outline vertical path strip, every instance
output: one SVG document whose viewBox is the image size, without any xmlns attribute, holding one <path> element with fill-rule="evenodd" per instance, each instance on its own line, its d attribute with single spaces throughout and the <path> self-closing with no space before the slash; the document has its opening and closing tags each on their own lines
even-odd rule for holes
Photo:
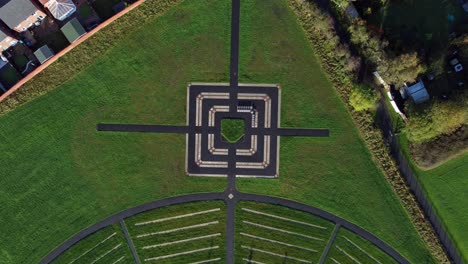
<svg viewBox="0 0 468 264">
<path fill-rule="evenodd" d="M 340 230 L 341 225 L 339 223 L 337 224 L 336 224 L 334 229 L 331 235 L 327 245 L 324 251 L 323 252 L 321 257 L 319 261 L 319 264 L 323 264 L 327 258 L 328 252 L 329 252 L 334 241 L 337 235 L 339 228 Z"/>
<path fill-rule="evenodd" d="M 228 184 L 225 193 L 227 197 L 225 201 L 227 206 L 226 225 L 226 264 L 234 264 L 234 258 L 235 244 L 234 240 L 235 236 L 235 210 L 237 197 L 236 184 L 236 176 L 235 172 L 236 168 L 236 147 L 230 146 L 228 154 Z"/>
<path fill-rule="evenodd" d="M 240 20 L 240 0 L 232 0 L 231 28 L 231 42 L 230 65 L 230 108 L 231 112 L 234 112 L 237 105 L 238 81 L 239 59 L 239 42 Z"/>
<path fill-rule="evenodd" d="M 120 222 L 120 225 L 126 239 L 128 245 L 131 251 L 136 264 L 141 264 L 141 262 L 137 253 L 134 245 L 133 242 L 130 237 L 124 221 L 123 218 Z"/>
</svg>

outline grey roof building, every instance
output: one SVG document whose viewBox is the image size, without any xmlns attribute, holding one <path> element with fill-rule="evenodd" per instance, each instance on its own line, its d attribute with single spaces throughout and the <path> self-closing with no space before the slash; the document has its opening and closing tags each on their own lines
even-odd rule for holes
<svg viewBox="0 0 468 264">
<path fill-rule="evenodd" d="M 52 50 L 46 45 L 43 46 L 34 52 L 34 54 L 41 64 L 42 64 L 52 57 L 54 56 L 54 54 Z"/>
<path fill-rule="evenodd" d="M 33 24 L 38 17 L 46 17 L 30 0 L 0 0 L 0 19 L 9 27 L 20 32 L 29 25 Z"/>
<path fill-rule="evenodd" d="M 86 31 L 80 23 L 77 18 L 73 18 L 61 28 L 61 30 L 69 42 L 72 43 L 78 39 L 85 34 L 86 34 Z"/>
</svg>

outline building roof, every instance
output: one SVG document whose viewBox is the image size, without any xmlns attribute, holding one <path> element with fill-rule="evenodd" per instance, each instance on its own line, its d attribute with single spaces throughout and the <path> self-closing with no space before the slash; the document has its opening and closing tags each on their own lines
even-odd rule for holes
<svg viewBox="0 0 468 264">
<path fill-rule="evenodd" d="M 34 54 L 41 64 L 42 64 L 49 59 L 54 55 L 53 51 L 46 45 L 44 45 L 36 51 L 35 50 Z"/>
<path fill-rule="evenodd" d="M 425 102 L 425 101 L 429 100 L 429 95 L 422 81 L 422 80 L 407 88 L 408 95 L 411 97 L 416 104 Z"/>
<path fill-rule="evenodd" d="M 30 0 L 0 0 L 0 17 L 12 30 L 16 27 L 29 17 L 35 13 L 37 9 Z"/>
<path fill-rule="evenodd" d="M 6 34 L 0 29 L 0 42 L 4 40 L 6 38 L 7 38 L 8 35 Z"/>
<path fill-rule="evenodd" d="M 72 43 L 85 34 L 86 34 L 86 31 L 77 19 L 78 18 L 74 18 L 71 20 L 62 27 L 61 30 L 69 42 Z"/>
<path fill-rule="evenodd" d="M 49 10 L 54 17 L 55 18 L 61 21 L 65 20 L 67 18 L 71 15 L 76 11 L 76 7 L 74 3 L 70 0 L 48 0 L 50 1 L 41 0 L 40 2 Z"/>
</svg>

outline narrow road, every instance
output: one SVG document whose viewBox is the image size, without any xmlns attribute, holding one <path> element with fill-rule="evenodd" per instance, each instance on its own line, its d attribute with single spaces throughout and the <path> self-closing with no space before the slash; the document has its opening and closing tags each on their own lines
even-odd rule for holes
<svg viewBox="0 0 468 264">
<path fill-rule="evenodd" d="M 230 112 L 235 112 L 237 107 L 238 80 L 239 62 L 239 41 L 240 35 L 239 37 L 240 27 L 240 0 L 232 0 L 231 25 L 231 40 L 230 63 L 230 103 L 229 101 L 230 108 Z"/>
</svg>

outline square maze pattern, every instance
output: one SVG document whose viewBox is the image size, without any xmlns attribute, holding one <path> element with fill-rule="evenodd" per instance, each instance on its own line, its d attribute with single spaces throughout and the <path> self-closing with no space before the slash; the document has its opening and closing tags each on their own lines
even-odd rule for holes
<svg viewBox="0 0 468 264">
<path fill-rule="evenodd" d="M 231 90 L 228 84 L 189 84 L 187 92 L 187 125 L 192 133 L 187 134 L 186 170 L 189 175 L 196 176 L 227 176 L 233 166 L 236 176 L 253 177 L 278 177 L 279 136 L 274 133 L 279 127 L 280 121 L 280 88 L 276 85 L 260 85 L 240 84 L 237 93 L 237 104 L 230 103 L 231 98 L 230 94 Z M 222 118 L 232 118 L 243 119 L 245 123 L 245 135 L 237 143 L 229 143 L 222 138 L 221 131 L 221 122 Z M 228 166 L 230 162 L 236 163 L 232 166 Z"/>
</svg>

